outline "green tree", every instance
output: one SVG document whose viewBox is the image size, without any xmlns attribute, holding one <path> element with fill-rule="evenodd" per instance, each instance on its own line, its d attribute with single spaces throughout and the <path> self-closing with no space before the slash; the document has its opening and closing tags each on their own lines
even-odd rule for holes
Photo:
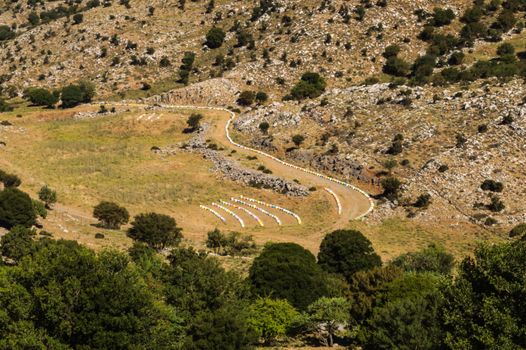
<svg viewBox="0 0 526 350">
<path fill-rule="evenodd" d="M 71 108 L 76 106 L 80 104 L 84 101 L 84 96 L 82 91 L 79 86 L 75 85 L 68 85 L 62 89 L 61 94 L 62 108 Z"/>
<path fill-rule="evenodd" d="M 59 100 L 59 93 L 53 93 L 46 89 L 42 88 L 31 88 L 27 91 L 26 95 L 28 99 L 33 105 L 40 106 L 45 106 L 51 109 Z"/>
<path fill-rule="evenodd" d="M 267 134 L 270 127 L 269 123 L 264 121 L 259 124 L 259 128 L 263 134 Z"/>
<path fill-rule="evenodd" d="M 292 141 L 295 145 L 296 147 L 300 147 L 303 142 L 304 142 L 305 138 L 303 135 L 297 134 L 292 136 Z"/>
<path fill-rule="evenodd" d="M 457 349 L 518 349 L 526 347 L 526 300 L 525 296 L 526 276 L 526 242 L 521 241 L 511 243 L 492 245 L 482 245 L 477 248 L 473 257 L 466 258 L 460 265 L 457 278 L 446 288 L 445 295 L 447 301 L 443 309 L 443 320 L 446 332 L 446 344 L 448 348 Z"/>
<path fill-rule="evenodd" d="M 187 125 L 194 131 L 198 129 L 199 129 L 201 120 L 203 119 L 203 115 L 199 113 L 192 113 L 187 120 Z"/>
<path fill-rule="evenodd" d="M 267 245 L 259 256 L 255 258 L 249 272 L 249 280 L 257 296 L 269 296 L 276 299 L 285 299 L 295 307 L 301 310 L 306 310 L 307 306 L 322 296 L 326 295 L 326 277 L 323 272 L 317 264 L 314 255 L 299 245 L 292 243 L 278 243 Z"/>
<path fill-rule="evenodd" d="M 209 48 L 214 49 L 221 47 L 224 41 L 225 37 L 225 33 L 222 29 L 217 27 L 214 27 L 210 29 L 206 35 L 206 39 L 205 43 Z"/>
<path fill-rule="evenodd" d="M 397 178 L 393 177 L 388 177 L 381 180 L 381 184 L 384 190 L 383 195 L 383 196 L 392 201 L 397 200 L 399 195 L 399 191 L 401 184 L 401 183 Z"/>
<path fill-rule="evenodd" d="M 320 251 L 318 255 L 318 264 L 327 272 L 340 274 L 345 277 L 347 281 L 350 281 L 354 273 L 358 271 L 370 269 L 376 267 L 381 266 L 381 259 L 375 252 L 370 241 L 360 232 L 355 230 L 338 230 L 332 232 L 325 236 L 320 245 Z"/>
<path fill-rule="evenodd" d="M 454 258 L 452 254 L 446 252 L 443 247 L 432 244 L 420 251 L 403 254 L 394 259 L 391 264 L 400 268 L 408 272 L 433 272 L 446 275 L 450 274 L 454 266 Z"/>
<path fill-rule="evenodd" d="M 15 188 L 7 188 L 0 192 L 0 226 L 9 229 L 18 225 L 25 227 L 32 227 L 36 222 L 36 215 L 31 198 L 25 193 Z"/>
<path fill-rule="evenodd" d="M 57 192 L 51 189 L 46 185 L 40 189 L 40 190 L 38 194 L 40 200 L 44 202 L 46 206 L 49 210 L 52 206 L 52 205 L 56 203 L 57 199 Z"/>
<path fill-rule="evenodd" d="M 169 246 L 177 246 L 182 239 L 182 229 L 177 226 L 175 219 L 167 215 L 154 213 L 146 213 L 135 216 L 134 220 L 131 224 L 131 227 L 128 231 L 128 236 L 133 239 L 147 244 L 153 248 L 159 250 Z"/>
<path fill-rule="evenodd" d="M 164 282 L 166 299 L 168 303 L 176 308 L 179 314 L 184 320 L 184 325 L 187 330 L 187 335 L 183 348 L 195 350 L 245 350 L 252 349 L 252 345 L 256 340 L 256 336 L 248 329 L 247 312 L 248 306 L 244 298 L 248 291 L 244 282 L 234 273 L 225 271 L 220 265 L 217 259 L 198 253 L 192 249 L 177 248 L 173 250 L 168 258 L 170 262 L 170 266 L 162 272 L 162 278 Z"/>
<path fill-rule="evenodd" d="M 4 41 L 9 40 L 14 38 L 16 34 L 15 33 L 9 26 L 5 25 L 0 25 L 0 41 Z"/>
<path fill-rule="evenodd" d="M 512 238 L 514 237 L 525 236 L 526 234 L 526 223 L 521 223 L 512 228 L 513 229 L 509 232 L 509 236 Z"/>
<path fill-rule="evenodd" d="M 323 339 L 324 344 L 330 347 L 334 346 L 334 336 L 335 334 L 341 326 L 345 326 L 349 320 L 349 304 L 348 300 L 342 297 L 334 298 L 323 297 L 308 306 L 309 318 L 310 322 L 314 324 L 318 334 L 320 334 Z"/>
<path fill-rule="evenodd" d="M 255 99 L 256 94 L 252 91 L 242 91 L 237 100 L 237 103 L 242 106 L 249 106 L 253 104 Z"/>
<path fill-rule="evenodd" d="M 291 90 L 290 94 L 293 99 L 299 100 L 303 100 L 307 98 L 315 98 L 321 95 L 325 91 L 326 83 L 324 79 L 317 73 L 309 72 L 303 74 L 300 80 Z"/>
<path fill-rule="evenodd" d="M 226 238 L 224 234 L 219 230 L 217 228 L 212 231 L 208 232 L 207 236 L 206 245 L 207 247 L 212 249 L 216 254 L 220 253 L 221 249 L 225 249 L 224 248 L 226 244 Z"/>
<path fill-rule="evenodd" d="M 6 188 L 16 187 L 20 186 L 21 182 L 20 178 L 16 175 L 7 173 L 1 170 L 0 171 L 0 180 Z"/>
<path fill-rule="evenodd" d="M 102 227 L 110 229 L 118 229 L 129 221 L 129 214 L 126 208 L 122 207 L 115 203 L 106 201 L 103 201 L 94 207 L 93 216 L 101 222 Z"/>
<path fill-rule="evenodd" d="M 87 349 L 172 349 L 181 347 L 181 340 L 184 335 L 180 318 L 176 315 L 175 308 L 167 304 L 155 288 L 150 288 L 134 265 L 130 263 L 127 255 L 113 251 L 103 251 L 99 255 L 73 241 L 42 240 L 34 243 L 36 249 L 32 254 L 21 259 L 16 267 L 0 272 L 0 313 L 2 317 L 2 327 L 0 327 L 0 341 L 21 342 L 20 334 L 24 328 L 29 332 L 28 342 L 47 345 L 39 348 L 66 349 L 78 348 Z M 61 344 L 58 348 L 49 344 Z"/>
<path fill-rule="evenodd" d="M 258 103 L 263 103 L 267 102 L 268 98 L 268 94 L 262 91 L 260 91 L 256 93 L 255 98 Z"/>
<path fill-rule="evenodd" d="M 14 226 L 8 233 L 1 237 L 0 242 L 0 251 L 2 256 L 18 261 L 23 257 L 29 254 L 34 250 L 33 239 L 35 235 L 35 231 L 22 226 Z"/>
<path fill-rule="evenodd" d="M 260 339 L 263 339 L 264 344 L 270 345 L 276 338 L 285 336 L 299 314 L 286 300 L 275 300 L 268 298 L 259 298 L 249 306 L 249 316 L 247 321 L 250 328 L 254 330 Z"/>
</svg>

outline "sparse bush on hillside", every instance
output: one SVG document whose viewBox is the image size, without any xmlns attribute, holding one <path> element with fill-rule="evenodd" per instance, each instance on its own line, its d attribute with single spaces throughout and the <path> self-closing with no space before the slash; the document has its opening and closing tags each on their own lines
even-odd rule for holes
<svg viewBox="0 0 526 350">
<path fill-rule="evenodd" d="M 46 185 L 40 189 L 40 190 L 38 194 L 40 200 L 44 202 L 45 204 L 47 209 L 51 209 L 52 205 L 56 203 L 57 199 L 57 193 Z"/>
<path fill-rule="evenodd" d="M 110 229 L 118 229 L 129 221 L 129 214 L 126 208 L 122 207 L 117 204 L 112 202 L 102 201 L 98 205 L 94 207 L 93 216 L 100 221 L 102 227 Z"/>
<path fill-rule="evenodd" d="M 203 115 L 199 113 L 192 113 L 187 120 L 187 124 L 192 131 L 194 131 L 200 128 L 200 123 L 203 118 Z"/>
<path fill-rule="evenodd" d="M 399 191 L 401 184 L 401 183 L 397 178 L 393 177 L 388 177 L 381 180 L 381 184 L 384 190 L 382 195 L 388 199 L 392 201 L 397 200 L 399 195 Z"/>
<path fill-rule="evenodd" d="M 9 26 L 5 25 L 0 25 L 0 42 L 12 39 L 15 37 L 15 33 Z"/>
<path fill-rule="evenodd" d="M 509 235 L 511 238 L 518 237 L 526 238 L 526 223 L 522 223 L 517 225 L 509 232 Z"/>
<path fill-rule="evenodd" d="M 326 84 L 324 79 L 317 73 L 307 72 L 302 75 L 301 79 L 291 90 L 290 94 L 292 98 L 298 100 L 302 100 L 308 98 L 315 98 L 321 95 L 325 90 Z"/>
<path fill-rule="evenodd" d="M 206 35 L 206 39 L 205 43 L 209 48 L 214 49 L 221 47 L 224 41 L 225 37 L 225 33 L 222 29 L 217 27 L 214 27 L 210 29 Z"/>
<path fill-rule="evenodd" d="M 180 66 L 179 73 L 179 78 L 180 76 L 179 82 L 184 84 L 187 85 L 189 81 L 189 79 L 190 73 L 193 67 L 193 64 L 195 60 L 195 54 L 192 52 L 185 52 L 185 53 L 182 59 L 182 65 Z"/>
<path fill-rule="evenodd" d="M 253 104 L 256 96 L 254 92 L 252 91 L 242 91 L 237 100 L 237 104 L 241 105 L 242 106 L 249 106 Z"/>
<path fill-rule="evenodd" d="M 455 16 L 454 12 L 450 9 L 435 8 L 433 12 L 433 16 L 430 22 L 430 24 L 436 27 L 440 27 L 442 26 L 449 25 L 455 17 Z"/>
<path fill-rule="evenodd" d="M 45 106 L 51 108 L 58 103 L 60 95 L 59 91 L 52 92 L 46 89 L 42 88 L 29 88 L 25 94 L 28 99 L 33 105 L 38 106 Z"/>
<path fill-rule="evenodd" d="M 73 15 L 72 19 L 74 24 L 78 24 L 77 25 L 83 22 L 84 16 L 83 18 L 83 14 L 79 13 L 78 13 L 74 15 Z"/>
<path fill-rule="evenodd" d="M 134 240 L 145 243 L 156 250 L 160 250 L 169 247 L 177 246 L 182 239 L 182 229 L 178 227 L 176 222 L 172 217 L 162 214 L 150 213 L 136 215 L 131 225 L 132 226 L 128 231 L 128 236 Z"/>
<path fill-rule="evenodd" d="M 482 190 L 486 191 L 497 192 L 502 192 L 504 188 L 504 185 L 500 182 L 495 181 L 490 179 L 486 179 L 480 186 Z"/>
<path fill-rule="evenodd" d="M 12 108 L 4 99 L 0 98 L 0 113 L 4 112 L 8 112 L 13 110 L 13 106 Z"/>
<path fill-rule="evenodd" d="M 19 177 L 17 175 L 8 173 L 2 170 L 0 170 L 0 181 L 6 188 L 13 187 L 17 187 L 21 185 L 21 181 Z"/>
</svg>

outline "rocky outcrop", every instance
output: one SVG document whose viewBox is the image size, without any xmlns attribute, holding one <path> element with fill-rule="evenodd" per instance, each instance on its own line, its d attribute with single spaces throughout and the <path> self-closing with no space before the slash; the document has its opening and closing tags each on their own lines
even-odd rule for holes
<svg viewBox="0 0 526 350">
<path fill-rule="evenodd" d="M 166 154 L 175 154 L 177 148 L 190 152 L 202 154 L 204 158 L 210 161 L 214 164 L 214 170 L 222 174 L 226 177 L 234 181 L 253 187 L 270 189 L 276 192 L 292 196 L 306 196 L 310 193 L 307 188 L 301 185 L 283 179 L 273 175 L 265 174 L 255 170 L 245 168 L 236 162 L 227 158 L 219 151 L 205 141 L 205 136 L 208 125 L 204 124 L 196 133 L 188 142 L 179 144 L 174 147 L 162 148 L 153 150 L 157 153 Z"/>
</svg>

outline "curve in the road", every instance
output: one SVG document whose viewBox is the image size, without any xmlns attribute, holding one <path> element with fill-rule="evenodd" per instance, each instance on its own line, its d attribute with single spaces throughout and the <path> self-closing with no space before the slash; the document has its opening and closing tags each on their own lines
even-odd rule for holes
<svg viewBox="0 0 526 350">
<path fill-rule="evenodd" d="M 347 182 L 304 168 L 286 162 L 274 156 L 257 149 L 254 149 L 240 144 L 233 140 L 230 133 L 230 127 L 236 116 L 236 114 L 227 108 L 219 107 L 200 106 L 182 105 L 177 105 L 157 104 L 158 107 L 169 109 L 191 109 L 214 110 L 229 113 L 230 117 L 225 125 L 224 130 L 226 138 L 231 145 L 244 150 L 256 153 L 270 159 L 283 165 L 317 177 L 345 187 L 351 190 L 358 192 L 368 200 L 369 204 L 367 211 L 351 219 L 357 220 L 362 219 L 374 210 L 374 202 L 370 196 L 363 190 Z M 119 103 L 110 103 L 116 105 L 123 105 L 127 106 L 131 105 L 140 106 L 152 106 L 149 104 L 133 103 L 129 104 Z"/>
</svg>

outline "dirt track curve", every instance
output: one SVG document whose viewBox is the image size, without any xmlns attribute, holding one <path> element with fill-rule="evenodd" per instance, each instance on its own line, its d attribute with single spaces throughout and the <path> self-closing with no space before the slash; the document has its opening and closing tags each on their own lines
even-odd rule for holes
<svg viewBox="0 0 526 350">
<path fill-rule="evenodd" d="M 355 220 L 365 218 L 374 208 L 374 203 L 370 196 L 364 191 L 351 184 L 345 182 L 286 162 L 265 152 L 244 146 L 234 141 L 230 134 L 230 128 L 232 121 L 237 117 L 235 113 L 225 108 L 204 106 L 176 105 L 159 104 L 155 106 L 167 109 L 212 110 L 225 112 L 225 117 L 222 117 L 215 126 L 210 129 L 209 136 L 224 146 L 234 147 L 239 153 L 247 155 L 259 155 L 264 157 L 259 159 L 265 166 L 271 170 L 274 175 L 290 180 L 296 179 L 305 184 L 310 184 L 319 188 L 329 188 L 336 196 L 339 199 L 341 207 L 341 214 L 337 224 L 339 227 L 343 227 L 347 224 L 349 220 Z M 147 107 L 152 105 L 137 103 L 109 103 L 115 105 L 142 107 Z"/>
</svg>

